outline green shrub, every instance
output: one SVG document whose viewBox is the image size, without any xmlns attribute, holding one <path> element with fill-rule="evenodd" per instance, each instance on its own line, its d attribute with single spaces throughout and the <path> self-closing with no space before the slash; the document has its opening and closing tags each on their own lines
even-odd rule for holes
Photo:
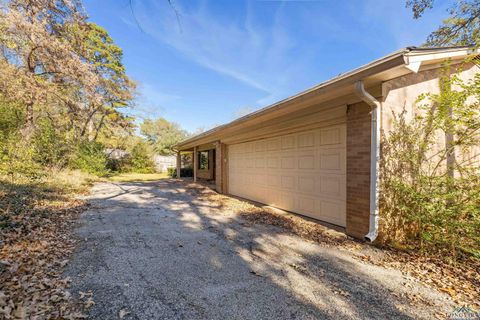
<svg viewBox="0 0 480 320">
<path fill-rule="evenodd" d="M 24 114 L 19 106 L 9 103 L 7 103 L 0 99 L 0 174 L 8 176 L 13 180 L 22 177 L 22 178 L 35 179 L 39 178 L 43 175 L 42 168 L 34 159 L 35 151 L 31 144 L 26 143 L 22 138 L 20 131 L 23 124 Z"/>
<path fill-rule="evenodd" d="M 20 136 L 10 135 L 8 138 L 2 141 L 0 157 L 0 174 L 10 176 L 12 180 L 22 177 L 30 179 L 38 179 L 44 175 L 42 166 L 38 163 L 34 161 L 35 152 L 32 146 L 25 143 Z"/>
<path fill-rule="evenodd" d="M 109 171 L 107 167 L 108 161 L 108 157 L 102 144 L 94 141 L 84 142 L 79 145 L 75 153 L 71 162 L 72 167 L 83 171 L 89 173 L 99 176 L 105 176 L 109 174 Z"/>
<path fill-rule="evenodd" d="M 448 73 L 441 80 L 441 92 L 437 94 L 427 94 L 420 97 L 416 107 L 418 112 L 412 120 L 407 120 L 406 112 L 395 114 L 392 131 L 382 137 L 382 149 L 380 195 L 381 234 L 379 240 L 396 247 L 440 253 L 439 256 L 455 259 L 472 257 L 480 259 L 480 166 L 478 155 L 472 157 L 480 144 L 479 130 L 480 126 L 480 74 L 472 82 L 465 83 Z M 446 142 L 443 146 L 438 144 L 439 138 L 444 138 Z"/>
<path fill-rule="evenodd" d="M 20 129 L 23 123 L 24 115 L 23 109 L 13 104 L 5 102 L 0 98 L 0 139 L 0 144 L 7 139 L 12 135 L 16 135 Z"/>
<path fill-rule="evenodd" d="M 167 170 L 167 175 L 172 178 L 175 178 L 177 174 L 175 173 L 177 172 L 176 168 L 172 167 L 168 167 Z"/>
<path fill-rule="evenodd" d="M 43 166 L 62 168 L 67 164 L 70 143 L 65 137 L 57 132 L 51 120 L 47 118 L 48 119 L 41 119 L 37 122 L 37 126 L 32 142 L 35 153 L 33 157 L 35 161 Z"/>
<path fill-rule="evenodd" d="M 131 172 L 142 173 L 155 173 L 155 166 L 152 157 L 151 153 L 146 142 L 140 140 L 132 149 L 130 156 L 129 155 L 130 160 L 130 164 Z"/>
<path fill-rule="evenodd" d="M 114 158 L 110 157 L 108 158 L 107 167 L 111 172 L 116 172 L 121 173 L 130 172 L 131 170 L 131 160 L 129 155 L 119 158 Z"/>
<path fill-rule="evenodd" d="M 180 174 L 181 172 L 181 177 L 193 177 L 193 169 L 191 168 L 181 168 Z M 171 178 L 176 178 L 177 174 L 177 169 L 174 167 L 169 167 L 168 169 L 167 167 L 167 172 L 168 176 L 173 177 Z"/>
</svg>

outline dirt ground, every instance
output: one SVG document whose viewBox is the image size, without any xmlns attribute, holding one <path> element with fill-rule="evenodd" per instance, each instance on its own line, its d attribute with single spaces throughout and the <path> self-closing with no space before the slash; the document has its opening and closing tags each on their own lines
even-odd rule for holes
<svg viewBox="0 0 480 320">
<path fill-rule="evenodd" d="M 431 319 L 444 317 L 456 306 L 447 295 L 425 286 L 397 270 L 376 266 L 358 257 L 362 255 L 355 247 L 308 240 L 282 227 L 261 223 L 253 223 L 244 217 L 246 213 L 201 196 L 186 183 L 176 180 L 166 179 L 155 182 L 103 183 L 96 184 L 87 198 L 91 206 L 83 214 L 76 233 L 81 241 L 67 267 L 65 275 L 72 278 L 71 293 L 91 296 L 90 318 L 95 319 Z M 332 230 L 332 238 L 338 237 Z"/>
</svg>

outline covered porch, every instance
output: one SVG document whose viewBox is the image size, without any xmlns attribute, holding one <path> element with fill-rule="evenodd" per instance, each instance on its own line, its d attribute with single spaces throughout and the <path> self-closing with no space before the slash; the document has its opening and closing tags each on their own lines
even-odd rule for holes
<svg viewBox="0 0 480 320">
<path fill-rule="evenodd" d="M 182 169 L 187 168 L 192 168 L 194 182 L 204 182 L 215 185 L 216 191 L 220 193 L 226 193 L 224 179 L 226 173 L 224 169 L 226 166 L 226 146 L 218 141 L 219 142 L 210 143 L 177 150 L 177 155 L 176 168 L 177 178 L 182 178 L 184 174 L 182 174 Z M 185 160 L 185 155 L 189 155 L 190 161 Z"/>
</svg>

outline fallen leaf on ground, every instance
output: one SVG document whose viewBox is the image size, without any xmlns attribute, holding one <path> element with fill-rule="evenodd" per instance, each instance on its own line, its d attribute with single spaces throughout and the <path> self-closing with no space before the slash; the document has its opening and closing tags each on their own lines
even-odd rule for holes
<svg viewBox="0 0 480 320">
<path fill-rule="evenodd" d="M 94 305 L 95 303 L 92 297 L 90 297 L 86 300 L 85 304 L 85 308 L 88 309 Z"/>
<path fill-rule="evenodd" d="M 120 319 L 123 319 L 126 315 L 130 314 L 130 312 L 124 309 L 122 309 L 120 310 L 118 315 Z"/>
<path fill-rule="evenodd" d="M 73 300 L 67 289 L 71 280 L 62 277 L 62 272 L 67 263 L 76 241 L 70 232 L 78 216 L 85 208 L 84 202 L 63 194 L 41 189 L 34 186 L 13 185 L 9 187 L 4 186 L 7 190 L 0 193 L 0 217 L 5 224 L 0 225 L 0 319 L 76 319 L 81 318 L 81 308 Z"/>
<path fill-rule="evenodd" d="M 250 271 L 250 273 L 256 276 L 261 277 L 263 276 L 261 275 L 255 271 L 251 270 L 253 271 Z"/>
<path fill-rule="evenodd" d="M 443 260 L 427 253 L 423 255 L 413 252 L 404 252 L 388 248 L 377 248 L 365 243 L 359 242 L 349 237 L 332 230 L 320 224 L 292 214 L 282 214 L 273 209 L 246 201 L 220 194 L 206 186 L 197 183 L 179 182 L 184 185 L 186 192 L 200 200 L 207 201 L 215 206 L 223 208 L 223 212 L 230 212 L 240 216 L 246 220 L 242 225 L 248 227 L 254 224 L 266 224 L 280 227 L 307 240 L 310 240 L 324 246 L 330 246 L 351 252 L 355 258 L 367 263 L 389 268 L 393 268 L 408 274 L 412 278 L 438 290 L 447 292 L 457 304 L 468 304 L 480 308 L 480 277 L 479 273 L 480 267 L 480 260 L 476 260 L 457 264 L 448 264 Z M 361 251 L 371 251 L 376 250 L 374 255 L 365 254 Z M 456 288 L 456 290 L 444 288 Z"/>
</svg>

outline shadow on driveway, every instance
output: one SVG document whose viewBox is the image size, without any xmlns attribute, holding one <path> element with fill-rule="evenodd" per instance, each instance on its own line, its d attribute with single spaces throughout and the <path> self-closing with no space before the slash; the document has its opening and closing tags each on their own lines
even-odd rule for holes
<svg viewBox="0 0 480 320">
<path fill-rule="evenodd" d="M 365 264 L 353 258 L 351 253 L 303 239 L 277 227 L 261 224 L 248 224 L 237 213 L 200 199 L 188 192 L 186 184 L 174 179 L 145 183 L 103 183 L 95 186 L 89 199 L 91 206 L 83 215 L 77 233 L 81 241 L 65 273 L 72 278 L 72 293 L 92 291 L 95 304 L 90 311 L 91 319 L 118 319 L 120 310 L 127 314 L 123 319 L 403 319 L 432 318 L 445 297 L 405 278 L 399 272 Z M 427 302 L 413 305 L 406 297 L 413 293 L 423 296 Z"/>
</svg>

